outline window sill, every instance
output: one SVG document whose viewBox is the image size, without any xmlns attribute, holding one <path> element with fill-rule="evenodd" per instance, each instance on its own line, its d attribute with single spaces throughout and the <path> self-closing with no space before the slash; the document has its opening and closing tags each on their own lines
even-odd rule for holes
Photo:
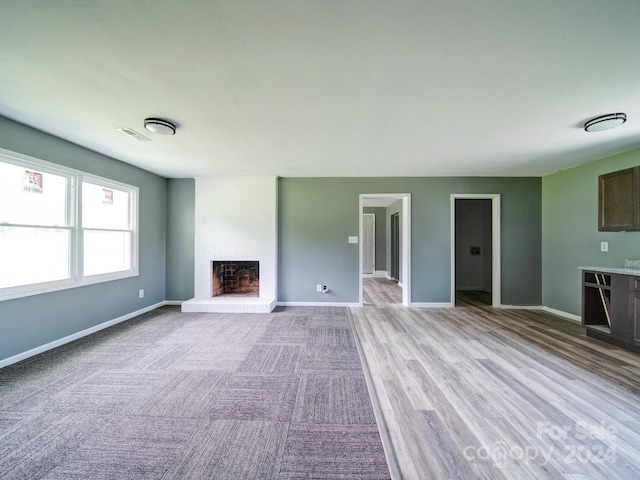
<svg viewBox="0 0 640 480">
<path fill-rule="evenodd" d="M 138 271 L 129 270 L 129 271 L 120 272 L 97 275 L 85 278 L 80 281 L 75 281 L 67 279 L 58 281 L 42 283 L 38 284 L 5 288 L 0 290 L 0 302 L 10 300 L 48 293 L 62 291 L 74 288 L 92 285 L 139 276 Z"/>
</svg>

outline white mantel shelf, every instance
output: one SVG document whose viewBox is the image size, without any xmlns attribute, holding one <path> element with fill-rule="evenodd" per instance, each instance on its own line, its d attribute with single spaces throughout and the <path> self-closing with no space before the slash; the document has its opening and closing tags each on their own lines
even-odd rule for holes
<svg viewBox="0 0 640 480">
<path fill-rule="evenodd" d="M 202 299 L 193 299 L 183 302 L 181 306 L 181 311 L 185 313 L 269 313 L 276 307 L 276 299 L 271 299 L 240 297 L 236 298 L 230 297 L 218 297 L 220 298 Z"/>
</svg>

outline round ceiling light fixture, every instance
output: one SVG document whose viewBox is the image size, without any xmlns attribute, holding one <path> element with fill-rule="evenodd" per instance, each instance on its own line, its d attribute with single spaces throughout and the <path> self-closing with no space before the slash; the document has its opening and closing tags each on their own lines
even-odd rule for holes
<svg viewBox="0 0 640 480">
<path fill-rule="evenodd" d="M 625 123 L 627 118 L 625 113 L 614 113 L 597 117 L 592 119 L 588 121 L 584 124 L 584 130 L 588 132 L 602 131 L 614 128 Z"/>
<path fill-rule="evenodd" d="M 166 120 L 161 119 L 157 118 L 146 118 L 144 121 L 144 127 L 149 131 L 157 134 L 166 135 L 174 135 L 176 131 L 176 126 L 172 123 Z"/>
</svg>

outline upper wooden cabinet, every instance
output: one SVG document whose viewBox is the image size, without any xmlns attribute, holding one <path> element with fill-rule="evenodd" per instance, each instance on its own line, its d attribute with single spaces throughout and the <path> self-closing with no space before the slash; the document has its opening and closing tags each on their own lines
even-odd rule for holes
<svg viewBox="0 0 640 480">
<path fill-rule="evenodd" d="M 640 231 L 640 166 L 599 176 L 598 231 Z"/>
</svg>

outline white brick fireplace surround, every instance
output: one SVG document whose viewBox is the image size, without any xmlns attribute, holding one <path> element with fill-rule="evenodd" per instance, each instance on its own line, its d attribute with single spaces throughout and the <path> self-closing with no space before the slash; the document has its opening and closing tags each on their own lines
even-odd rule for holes
<svg viewBox="0 0 640 480">
<path fill-rule="evenodd" d="M 195 179 L 195 297 L 182 304 L 182 312 L 270 312 L 276 306 L 277 276 L 277 177 L 206 177 Z M 260 277 L 259 297 L 212 297 L 212 264 L 213 260 L 259 261 Z"/>
</svg>

